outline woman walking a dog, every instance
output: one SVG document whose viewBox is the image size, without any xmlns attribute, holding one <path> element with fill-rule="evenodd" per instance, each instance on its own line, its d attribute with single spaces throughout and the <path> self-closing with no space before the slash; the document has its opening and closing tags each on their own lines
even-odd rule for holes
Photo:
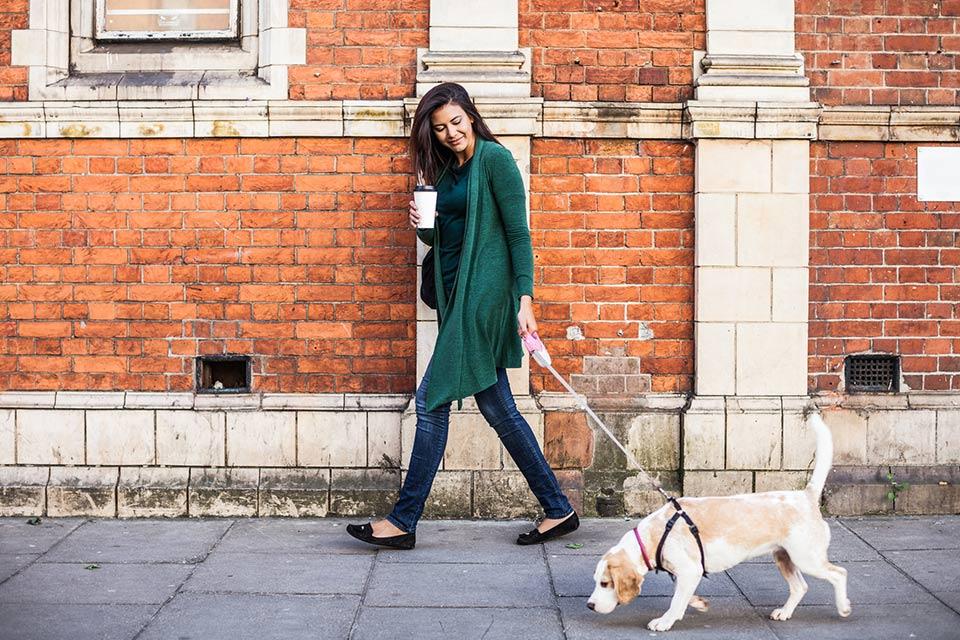
<svg viewBox="0 0 960 640">
<path fill-rule="evenodd" d="M 484 418 L 494 428 L 544 510 L 545 518 L 532 530 L 517 537 L 518 545 L 537 544 L 577 530 L 579 521 L 542 452 L 529 425 L 516 408 L 505 369 L 519 367 L 523 356 L 520 337 L 538 330 L 532 306 L 533 260 L 522 179 L 511 153 L 496 141 L 463 86 L 445 82 L 428 91 L 419 104 L 413 121 L 410 145 L 414 171 L 425 184 L 437 186 L 437 217 L 434 229 L 418 229 L 418 237 L 434 248 L 439 327 L 435 351 L 415 395 L 417 425 L 409 469 L 394 508 L 386 518 L 363 525 L 348 525 L 347 532 L 361 541 L 390 548 L 411 549 L 415 547 L 415 530 L 445 450 L 451 403 L 473 395 Z M 421 216 L 411 200 L 409 212 L 410 226 L 417 227 Z"/>
</svg>

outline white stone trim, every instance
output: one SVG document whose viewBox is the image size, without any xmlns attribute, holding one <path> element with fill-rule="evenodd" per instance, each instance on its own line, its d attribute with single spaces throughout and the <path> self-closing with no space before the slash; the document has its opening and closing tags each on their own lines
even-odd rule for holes
<svg viewBox="0 0 960 640">
<path fill-rule="evenodd" d="M 29 67 L 29 96 L 32 101 L 40 100 L 211 99 L 285 99 L 288 94 L 287 66 L 306 62 L 306 29 L 288 27 L 288 0 L 240 0 L 243 30 L 238 45 L 193 42 L 158 44 L 113 43 L 96 45 L 93 39 L 92 0 L 30 0 L 28 29 L 11 31 L 13 65 Z"/>
<path fill-rule="evenodd" d="M 9 391 L 0 393 L 0 409 L 154 409 L 158 410 L 183 409 L 233 411 L 238 410 L 377 411 L 402 411 L 409 402 L 410 394 L 340 394 L 334 393 L 300 394 L 269 393 L 261 394 L 224 394 L 220 395 L 186 392 L 154 392 L 124 391 L 114 392 L 86 391 L 57 391 L 29 392 Z"/>
<path fill-rule="evenodd" d="M 495 134 L 569 138 L 686 139 L 722 138 L 795 140 L 939 142 L 960 140 L 960 108 L 938 107 L 821 107 L 815 103 L 797 104 L 743 102 L 629 103 L 544 101 L 539 98 L 477 98 L 477 105 Z M 149 138 L 160 137 L 186 138 L 225 135 L 212 127 L 223 101 L 197 99 L 153 100 L 148 88 L 118 83 L 113 89 L 123 100 L 16 102 L 0 103 L 0 138 L 93 137 Z M 248 112 L 241 119 L 252 136 L 369 137 L 407 137 L 418 98 L 386 101 L 242 101 Z M 145 97 L 141 100 L 126 100 L 136 95 Z"/>
</svg>

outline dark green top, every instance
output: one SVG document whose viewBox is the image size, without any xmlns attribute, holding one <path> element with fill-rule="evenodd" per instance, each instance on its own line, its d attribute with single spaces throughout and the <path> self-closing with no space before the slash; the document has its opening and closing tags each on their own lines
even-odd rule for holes
<svg viewBox="0 0 960 640">
<path fill-rule="evenodd" d="M 444 175 L 437 186 L 437 224 L 440 236 L 445 239 L 440 249 L 440 262 L 445 293 L 449 297 L 453 289 L 459 265 L 466 219 L 467 201 L 467 177 L 472 158 L 459 167 L 451 167 Z"/>
<path fill-rule="evenodd" d="M 463 399 L 496 384 L 496 368 L 515 368 L 521 366 L 523 351 L 517 331 L 517 318 L 520 296 L 533 294 L 533 254 L 526 214 L 525 190 L 519 170 L 511 153 L 501 145 L 478 138 L 473 158 L 467 171 L 467 205 L 459 270 L 455 287 L 449 300 L 443 288 L 439 251 L 434 252 L 439 325 L 426 401 L 428 412 L 447 402 Z M 418 230 L 418 236 L 427 244 L 443 247 L 446 241 L 439 229 Z"/>
</svg>

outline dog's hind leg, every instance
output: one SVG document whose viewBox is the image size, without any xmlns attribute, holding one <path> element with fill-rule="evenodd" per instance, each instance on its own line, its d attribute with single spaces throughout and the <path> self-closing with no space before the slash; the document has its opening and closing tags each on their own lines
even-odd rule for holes
<svg viewBox="0 0 960 640">
<path fill-rule="evenodd" d="M 790 592 L 786 603 L 781 607 L 771 612 L 770 618 L 774 620 L 788 620 L 792 615 L 796 607 L 807 591 L 808 587 L 802 575 L 792 561 L 786 550 L 777 548 L 773 555 L 779 569 L 788 584 Z"/>
<path fill-rule="evenodd" d="M 846 569 L 832 564 L 827 560 L 825 547 L 812 548 L 808 546 L 797 548 L 791 547 L 787 549 L 794 565 L 806 574 L 829 581 L 833 585 L 835 592 L 835 601 L 838 612 L 841 617 L 846 617 L 850 615 L 851 607 L 847 594 L 847 573 Z"/>
</svg>

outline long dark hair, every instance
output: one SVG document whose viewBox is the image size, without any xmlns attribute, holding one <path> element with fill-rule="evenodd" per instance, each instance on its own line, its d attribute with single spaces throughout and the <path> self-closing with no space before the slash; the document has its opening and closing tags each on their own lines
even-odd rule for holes
<svg viewBox="0 0 960 640">
<path fill-rule="evenodd" d="M 495 142 L 496 139 L 477 110 L 466 90 L 461 85 L 454 83 L 442 83 L 429 90 L 421 99 L 414 116 L 411 132 L 410 149 L 415 175 L 422 176 L 424 184 L 435 184 L 443 167 L 454 159 L 454 153 L 438 141 L 432 129 L 431 116 L 434 111 L 449 104 L 458 105 L 472 120 L 472 128 L 476 137 Z"/>
</svg>

